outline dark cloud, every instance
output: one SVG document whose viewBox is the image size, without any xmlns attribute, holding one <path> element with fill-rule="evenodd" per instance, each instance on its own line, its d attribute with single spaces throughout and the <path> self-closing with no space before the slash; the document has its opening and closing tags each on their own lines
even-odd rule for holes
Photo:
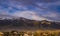
<svg viewBox="0 0 60 36">
<path fill-rule="evenodd" d="M 60 0 L 14 0 L 17 2 L 23 3 L 21 4 L 26 6 L 30 5 L 43 9 L 48 9 L 46 8 L 45 8 L 36 4 L 37 3 L 51 3 L 60 1 Z"/>
<path fill-rule="evenodd" d="M 41 3 L 48 3 L 60 1 L 60 0 L 14 0 L 20 2 L 24 2 L 28 4 L 29 3 L 38 3 L 36 2 Z"/>
<path fill-rule="evenodd" d="M 60 0 L 0 0 L 0 3 L 4 5 L 11 6 L 13 6 L 13 7 L 17 5 L 29 6 L 29 5 L 40 8 L 41 9 L 47 9 L 49 8 L 45 8 L 41 6 L 40 6 L 37 4 L 35 3 L 51 3 L 60 1 Z M 10 5 L 11 4 L 13 5 Z M 15 4 L 16 5 L 14 5 L 14 4 Z"/>
</svg>

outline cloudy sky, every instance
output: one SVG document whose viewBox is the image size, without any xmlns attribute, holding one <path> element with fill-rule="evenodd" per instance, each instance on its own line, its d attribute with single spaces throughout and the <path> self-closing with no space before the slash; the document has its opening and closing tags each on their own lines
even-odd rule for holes
<svg viewBox="0 0 60 36">
<path fill-rule="evenodd" d="M 22 17 L 35 20 L 49 20 L 56 21 L 60 21 L 60 0 L 0 0 L 0 14 L 3 15 L 7 15 L 19 17 Z"/>
</svg>

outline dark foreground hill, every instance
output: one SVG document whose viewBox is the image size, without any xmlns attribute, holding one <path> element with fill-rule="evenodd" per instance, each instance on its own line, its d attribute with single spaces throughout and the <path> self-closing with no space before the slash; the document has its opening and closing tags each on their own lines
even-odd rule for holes
<svg viewBox="0 0 60 36">
<path fill-rule="evenodd" d="M 55 22 L 44 20 L 40 21 L 32 20 L 20 17 L 21 18 L 16 19 L 12 18 L 14 19 L 6 19 L 0 20 L 0 30 L 3 29 L 60 29 L 60 23 L 59 22 Z"/>
</svg>

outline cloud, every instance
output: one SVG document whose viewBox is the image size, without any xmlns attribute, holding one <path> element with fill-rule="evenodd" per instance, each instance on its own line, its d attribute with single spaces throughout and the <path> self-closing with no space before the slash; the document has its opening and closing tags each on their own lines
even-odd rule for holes
<svg viewBox="0 0 60 36">
<path fill-rule="evenodd" d="M 7 15 L 5 14 L 9 14 L 8 11 L 4 10 L 0 10 L 0 14 Z"/>
<path fill-rule="evenodd" d="M 37 3 L 44 3 L 44 5 L 50 3 L 55 3 L 60 1 L 60 0 L 16 0 L 14 1 L 19 2 L 23 5 L 26 6 L 31 5 L 39 8 L 46 9 L 44 8 L 43 7 L 36 4 Z"/>
<path fill-rule="evenodd" d="M 34 20 L 49 20 L 41 16 L 37 15 L 37 13 L 33 11 L 23 11 L 21 12 L 19 11 L 12 14 L 15 16 L 22 17 Z"/>
<path fill-rule="evenodd" d="M 47 14 L 43 15 L 42 16 L 48 19 L 55 21 L 60 21 L 60 17 L 59 13 L 55 12 L 47 12 Z"/>
<path fill-rule="evenodd" d="M 53 18 L 54 16 L 54 18 L 57 17 L 57 13 L 51 12 L 46 12 L 48 13 L 42 16 L 51 17 Z"/>
<path fill-rule="evenodd" d="M 41 20 L 43 17 L 43 21 L 45 19 L 54 20 L 58 20 L 56 21 L 60 20 L 60 15 L 59 17 L 60 13 L 59 15 L 60 11 L 60 0 L 0 0 L 0 14 L 4 14 L 11 15 L 15 14 L 13 15 L 18 16 L 25 17 L 30 19 Z M 34 15 L 31 14 L 34 13 Z"/>
<path fill-rule="evenodd" d="M 60 4 L 57 2 L 60 2 L 60 0 L 4 0 L 6 1 L 2 0 L 0 2 L 3 7 L 6 8 L 7 8 L 7 10 L 14 12 L 15 10 L 19 10 L 23 9 L 24 10 L 28 10 L 27 7 L 27 6 L 31 6 L 36 7 L 42 9 L 48 10 L 49 8 L 50 12 L 52 10 L 48 7 L 50 6 L 50 8 L 52 4 L 53 5 Z M 11 7 L 13 9 L 8 8 Z M 41 4 L 43 5 L 40 5 Z"/>
<path fill-rule="evenodd" d="M 42 3 L 47 3 L 56 2 L 60 0 L 17 0 L 15 1 L 24 2 L 28 4 L 29 3 L 33 3 L 37 2 Z"/>
<path fill-rule="evenodd" d="M 5 7 L 6 4 L 7 8 L 10 7 L 15 7 L 19 9 L 22 7 L 25 7 L 30 5 L 36 7 L 43 9 L 47 9 L 43 7 L 36 4 L 37 3 L 41 3 L 39 4 L 43 3 L 47 3 L 58 2 L 60 0 L 4 0 L 6 1 L 2 0 L 0 1 L 1 5 Z M 44 4 L 43 4 L 44 6 L 46 5 Z"/>
</svg>

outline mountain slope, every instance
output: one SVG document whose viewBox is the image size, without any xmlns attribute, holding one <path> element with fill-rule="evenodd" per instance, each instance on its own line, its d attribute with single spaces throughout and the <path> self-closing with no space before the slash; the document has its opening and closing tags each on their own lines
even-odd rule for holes
<svg viewBox="0 0 60 36">
<path fill-rule="evenodd" d="M 53 22 L 45 20 L 40 21 L 32 20 L 21 17 L 20 18 L 14 19 L 8 19 L 0 20 L 0 29 L 60 29 L 60 23 L 56 22 Z"/>
</svg>

